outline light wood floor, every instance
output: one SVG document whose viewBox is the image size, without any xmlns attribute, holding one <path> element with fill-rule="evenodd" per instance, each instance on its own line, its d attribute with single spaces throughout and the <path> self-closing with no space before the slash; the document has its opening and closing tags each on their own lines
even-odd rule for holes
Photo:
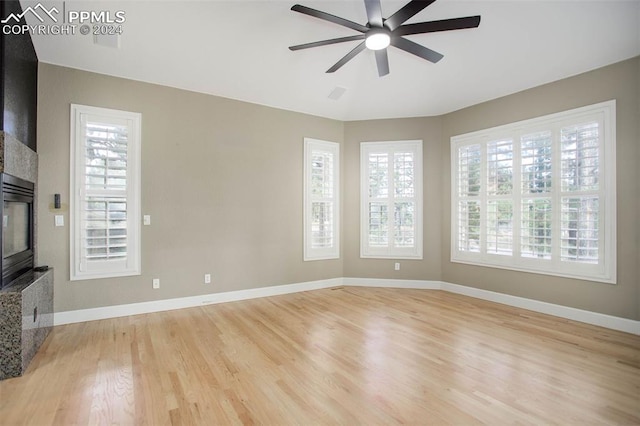
<svg viewBox="0 0 640 426">
<path fill-rule="evenodd" d="M 594 424 L 640 424 L 640 337 L 439 291 L 359 288 L 348 287 L 55 327 L 24 377 L 0 381 L 0 424 L 64 425 L 79 424 L 369 424 Z"/>
</svg>

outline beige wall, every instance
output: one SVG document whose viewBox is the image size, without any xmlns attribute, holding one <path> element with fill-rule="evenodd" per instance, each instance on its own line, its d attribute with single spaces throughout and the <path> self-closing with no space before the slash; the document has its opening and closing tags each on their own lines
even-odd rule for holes
<svg viewBox="0 0 640 426">
<path fill-rule="evenodd" d="M 55 266 L 55 310 L 60 311 L 113 305 L 322 279 L 342 276 L 445 281 L 633 319 L 640 319 L 640 263 L 639 254 L 640 182 L 640 57 L 438 117 L 341 122 L 189 92 L 42 64 L 39 77 L 38 145 L 41 201 L 38 213 L 40 263 Z M 609 100 L 617 99 L 618 285 L 613 285 L 450 263 L 450 136 Z M 142 112 L 143 116 L 143 213 L 152 215 L 152 226 L 143 226 L 143 276 L 105 280 L 69 281 L 69 258 L 68 211 L 64 212 L 67 227 L 55 228 L 50 203 L 55 192 L 61 193 L 65 209 L 69 199 L 69 106 L 70 102 Z M 400 260 L 401 271 L 393 271 L 394 260 L 361 259 L 359 255 L 359 142 L 423 139 L 424 167 L 424 260 Z M 342 143 L 342 260 L 302 262 L 302 137 L 313 137 Z M 212 273 L 214 285 L 201 284 L 203 273 Z M 151 290 L 151 278 L 161 278 L 161 290 Z"/>
<path fill-rule="evenodd" d="M 310 137 L 338 142 L 343 140 L 343 123 L 336 121 L 195 93 L 40 63 L 38 100 L 39 208 L 39 263 L 55 267 L 55 312 L 172 298 L 337 277 L 343 274 L 342 260 L 302 262 L 302 175 L 303 137 Z M 120 109 L 142 113 L 142 213 L 151 215 L 152 225 L 142 227 L 142 276 L 69 282 L 69 103 Z M 54 193 L 60 193 L 64 204 L 65 227 L 53 227 L 55 211 L 51 207 Z M 202 284 L 204 273 L 212 273 L 213 285 Z M 152 290 L 151 278 L 161 278 L 161 289 Z"/>
<path fill-rule="evenodd" d="M 345 277 L 406 279 L 421 280 L 441 280 L 441 240 L 442 228 L 440 206 L 443 189 L 441 174 L 442 143 L 441 121 L 440 117 L 345 122 L 344 151 L 344 198 L 343 221 Z M 360 142 L 411 140 L 423 140 L 423 195 L 424 205 L 423 260 L 364 259 L 360 258 Z M 394 262 L 400 262 L 401 271 L 394 271 Z"/>
<path fill-rule="evenodd" d="M 640 209 L 638 203 L 638 191 L 640 155 L 639 109 L 640 57 L 471 107 L 443 116 L 442 183 L 444 187 L 442 202 L 442 223 L 443 227 L 442 250 L 442 276 L 445 281 L 632 319 L 640 319 L 640 276 L 639 269 Z M 450 160 L 449 137 L 456 135 L 605 101 L 616 98 L 617 104 L 617 266 L 618 284 L 614 285 L 466 265 L 450 262 Z"/>
</svg>

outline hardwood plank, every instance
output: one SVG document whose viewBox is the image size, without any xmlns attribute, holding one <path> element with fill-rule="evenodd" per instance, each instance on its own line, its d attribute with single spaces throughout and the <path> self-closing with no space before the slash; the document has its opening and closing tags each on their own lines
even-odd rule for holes
<svg viewBox="0 0 640 426">
<path fill-rule="evenodd" d="M 640 337 L 441 291 L 346 287 L 55 327 L 24 376 L 0 382 L 0 423 L 5 424 L 138 424 L 142 425 L 235 424 L 505 424 L 640 424 Z"/>
</svg>

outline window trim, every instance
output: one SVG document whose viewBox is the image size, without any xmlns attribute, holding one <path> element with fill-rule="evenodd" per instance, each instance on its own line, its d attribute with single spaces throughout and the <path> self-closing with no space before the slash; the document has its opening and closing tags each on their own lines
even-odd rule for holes
<svg viewBox="0 0 640 426">
<path fill-rule="evenodd" d="M 141 201 L 141 121 L 142 117 L 139 113 L 75 104 L 70 104 L 70 262 L 70 281 L 141 275 L 141 234 L 140 223 Z M 127 187 L 125 191 L 127 200 L 127 257 L 124 266 L 107 265 L 108 267 L 82 271 L 81 266 L 82 261 L 81 224 L 81 194 L 84 189 L 84 156 L 79 154 L 84 149 L 85 139 L 82 133 L 82 115 L 89 115 L 98 116 L 120 121 L 125 120 L 131 123 L 127 146 Z"/>
<path fill-rule="evenodd" d="M 450 258 L 451 262 L 547 275 L 613 284 L 617 283 L 616 270 L 617 258 L 616 245 L 616 101 L 612 100 L 596 104 L 460 135 L 451 137 L 451 199 Z M 546 263 L 530 258 L 489 254 L 482 242 L 480 253 L 471 253 L 457 250 L 459 231 L 457 216 L 459 197 L 457 192 L 458 184 L 458 147 L 477 144 L 485 147 L 488 142 L 510 137 L 514 142 L 515 148 L 520 146 L 520 136 L 546 130 L 553 132 L 563 127 L 578 124 L 582 120 L 591 119 L 598 115 L 603 125 L 600 146 L 600 162 L 604 167 L 604 172 L 599 177 L 599 186 L 598 194 L 601 208 L 598 213 L 602 217 L 601 222 L 603 235 L 601 249 L 603 253 L 602 262 L 592 268 L 590 264 L 562 262 L 559 258 L 553 258 Z M 525 197 L 518 186 L 518 193 L 513 205 L 514 210 L 521 208 L 515 201 L 521 202 Z M 557 201 L 563 196 L 561 190 L 551 192 L 549 197 Z M 482 156 L 481 167 L 481 179 L 485 178 L 486 158 Z M 485 219 L 481 218 L 481 241 L 486 231 Z M 514 244 L 520 245 L 519 232 L 513 232 Z M 559 167 L 558 160 L 553 160 L 552 167 L 557 171 Z M 552 147 L 553 152 L 559 152 L 555 138 Z M 560 178 L 557 172 L 553 185 L 559 185 Z M 482 202 L 486 201 L 486 196 L 478 196 L 478 201 Z M 560 213 L 553 213 L 552 220 L 558 217 Z M 515 223 L 513 228 L 520 227 L 520 223 Z M 483 155 L 487 148 L 481 148 Z"/>
<path fill-rule="evenodd" d="M 375 259 L 398 259 L 419 260 L 423 259 L 423 182 L 423 140 L 399 140 L 395 141 L 361 142 L 360 147 L 360 257 Z M 381 152 L 394 153 L 404 149 L 409 149 L 415 152 L 416 158 L 414 173 L 415 177 L 414 181 L 416 212 L 415 217 L 415 247 L 407 249 L 394 247 L 380 248 L 370 247 L 368 243 L 369 189 L 368 166 L 367 155 L 371 152 Z M 394 197 L 388 203 L 393 203 Z"/>
<path fill-rule="evenodd" d="M 336 259 L 340 258 L 340 147 L 339 143 L 326 141 L 310 138 L 304 138 L 303 193 L 303 261 L 310 261 Z M 310 164 L 312 151 L 317 150 L 333 154 L 333 197 L 330 198 L 333 203 L 333 227 L 334 243 L 332 248 L 313 248 L 311 245 L 311 227 L 312 221 L 311 216 L 312 212 L 311 203 L 315 200 L 310 192 L 311 170 Z"/>
</svg>

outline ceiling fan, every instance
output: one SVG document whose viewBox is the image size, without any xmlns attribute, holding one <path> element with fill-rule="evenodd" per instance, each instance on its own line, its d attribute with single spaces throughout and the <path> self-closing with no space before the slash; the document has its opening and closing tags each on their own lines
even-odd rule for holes
<svg viewBox="0 0 640 426">
<path fill-rule="evenodd" d="M 412 0 L 388 18 L 384 19 L 382 15 L 380 0 L 364 0 L 368 22 L 364 25 L 314 9 L 297 4 L 293 6 L 291 10 L 340 25 L 354 30 L 360 33 L 356 35 L 302 44 L 288 47 L 293 51 L 345 42 L 363 40 L 357 46 L 325 72 L 333 73 L 366 48 L 374 50 L 379 77 L 389 74 L 389 63 L 386 48 L 390 45 L 427 60 L 434 64 L 443 58 L 442 54 L 404 38 L 402 36 L 479 27 L 481 16 L 472 16 L 409 24 L 403 24 L 408 20 L 434 2 L 436 0 Z"/>
</svg>

